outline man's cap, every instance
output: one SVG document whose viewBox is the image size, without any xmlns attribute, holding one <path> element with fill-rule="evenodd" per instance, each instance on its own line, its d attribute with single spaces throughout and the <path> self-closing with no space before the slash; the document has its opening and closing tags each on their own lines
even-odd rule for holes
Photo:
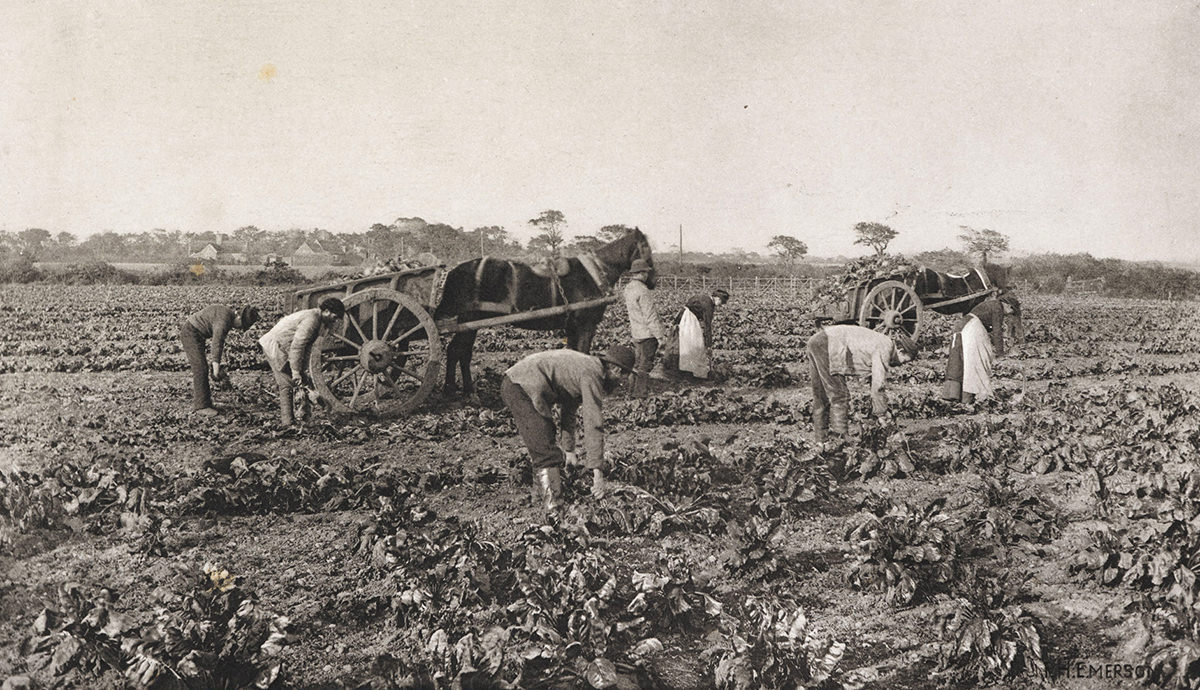
<svg viewBox="0 0 1200 690">
<path fill-rule="evenodd" d="M 598 356 L 603 361 L 611 363 L 626 371 L 632 371 L 635 363 L 635 356 L 633 351 L 630 347 L 622 345 L 615 345 L 610 347 L 607 351 Z"/>
<path fill-rule="evenodd" d="M 915 341 L 903 331 L 896 331 L 893 337 L 894 341 L 899 348 L 903 351 L 911 358 L 916 358 L 918 353 L 918 347 Z"/>
<path fill-rule="evenodd" d="M 629 270 L 630 273 L 650 272 L 652 270 L 649 264 L 643 259 L 638 258 L 631 263 Z"/>
<path fill-rule="evenodd" d="M 256 307 L 249 305 L 245 305 L 240 311 L 240 318 L 243 328 L 248 329 L 259 320 L 259 313 Z"/>
<path fill-rule="evenodd" d="M 730 293 L 726 290 L 721 288 L 717 288 L 712 294 L 713 296 L 718 297 L 726 301 L 728 301 L 730 297 Z"/>
<path fill-rule="evenodd" d="M 333 297 L 328 297 L 321 300 L 319 304 L 319 309 L 323 310 L 327 310 L 334 313 L 339 319 L 345 315 L 345 308 L 343 303 L 340 299 Z"/>
</svg>

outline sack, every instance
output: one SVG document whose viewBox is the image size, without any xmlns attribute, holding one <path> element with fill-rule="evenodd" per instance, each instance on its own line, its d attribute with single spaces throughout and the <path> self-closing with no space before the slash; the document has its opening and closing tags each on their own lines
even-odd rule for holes
<svg viewBox="0 0 1200 690">
<path fill-rule="evenodd" d="M 708 354 L 705 346 L 703 330 L 699 320 L 691 310 L 685 309 L 680 319 L 678 331 L 679 335 L 679 371 L 687 371 L 699 378 L 707 378 L 709 371 L 709 365 Z"/>
</svg>

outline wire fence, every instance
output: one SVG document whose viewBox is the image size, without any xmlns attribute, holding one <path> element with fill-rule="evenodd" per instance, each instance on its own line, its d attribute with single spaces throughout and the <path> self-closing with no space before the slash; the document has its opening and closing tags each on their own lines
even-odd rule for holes
<svg viewBox="0 0 1200 690">
<path fill-rule="evenodd" d="M 699 293 L 705 293 L 721 288 L 728 290 L 732 295 L 745 294 L 769 294 L 775 296 L 781 295 L 805 298 L 811 298 L 816 292 L 817 280 L 812 278 L 798 277 L 741 277 L 714 278 L 705 276 L 660 275 L 656 278 L 658 286 L 678 291 L 693 291 Z M 620 281 L 622 286 L 629 279 L 625 277 Z"/>
</svg>

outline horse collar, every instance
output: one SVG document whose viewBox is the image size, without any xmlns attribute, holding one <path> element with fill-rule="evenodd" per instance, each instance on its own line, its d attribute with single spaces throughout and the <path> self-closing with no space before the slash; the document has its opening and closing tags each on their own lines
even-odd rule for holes
<svg viewBox="0 0 1200 690">
<path fill-rule="evenodd" d="M 595 255 L 591 252 L 585 252 L 577 257 L 592 279 L 601 292 L 607 293 L 612 287 L 607 279 L 604 271 L 600 268 L 599 261 Z"/>
</svg>

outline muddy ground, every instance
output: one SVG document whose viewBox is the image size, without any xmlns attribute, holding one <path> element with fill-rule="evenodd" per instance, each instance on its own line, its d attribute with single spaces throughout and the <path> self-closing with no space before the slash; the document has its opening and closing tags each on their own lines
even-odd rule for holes
<svg viewBox="0 0 1200 690">
<path fill-rule="evenodd" d="M 189 378 L 181 371 L 29 372 L 0 374 L 0 468 L 37 471 L 61 461 L 85 462 L 100 454 L 123 454 L 178 473 L 196 472 L 213 459 L 246 452 L 347 466 L 401 466 L 419 473 L 461 467 L 463 481 L 423 493 L 440 514 L 474 522 L 495 542 L 511 541 L 542 518 L 519 479 L 523 448 L 509 424 L 489 429 L 438 429 L 445 419 L 469 419 L 481 409 L 504 416 L 494 391 L 499 374 L 515 357 L 510 351 L 478 354 L 481 393 L 468 402 L 439 396 L 406 420 L 335 419 L 336 434 L 319 424 L 296 430 L 275 429 L 272 389 L 266 372 L 242 369 L 233 372 L 234 391 L 215 394 L 223 413 L 212 422 L 188 416 Z M 282 652 L 286 687 L 343 688 L 369 676 L 376 657 L 387 652 L 397 625 L 386 616 L 356 618 L 337 614 L 338 602 L 355 599 L 376 585 L 359 549 L 360 532 L 372 522 L 374 511 L 365 509 L 322 513 L 282 513 L 239 517 L 179 516 L 163 529 L 167 557 L 135 553 L 124 533 L 39 529 L 18 535 L 0 559 L 0 677 L 30 673 L 42 684 L 55 682 L 21 653 L 20 644 L 61 583 L 74 582 L 120 592 L 114 608 L 135 619 L 153 615 L 145 600 L 171 569 L 181 564 L 217 563 L 242 577 L 267 609 L 291 617 L 297 636 Z M 888 607 L 878 592 L 857 590 L 848 585 L 849 547 L 843 536 L 866 494 L 881 494 L 917 503 L 945 496 L 953 510 L 968 510 L 983 477 L 971 469 L 941 474 L 918 469 L 907 478 L 842 479 L 830 498 L 812 503 L 773 545 L 788 564 L 788 575 L 777 587 L 787 592 L 827 634 L 848 644 L 842 668 L 871 670 L 869 688 L 923 688 L 957 684 L 938 674 L 935 614 L 948 600 L 940 594 L 913 606 Z M 1136 627 L 1126 611 L 1132 593 L 1079 578 L 1067 568 L 1096 525 L 1093 490 L 1086 472 L 1069 470 L 1016 477 L 1054 499 L 1067 523 L 1061 534 L 1047 544 L 1023 544 L 972 554 L 974 563 L 1030 576 L 1026 606 L 1046 624 L 1042 643 L 1052 688 L 1117 687 L 1121 681 L 1072 680 L 1064 670 L 1077 659 L 1140 662 Z M 734 379 L 719 386 L 723 395 L 765 396 L 796 413 L 784 421 L 709 423 L 615 429 L 607 435 L 610 452 L 619 453 L 702 437 L 718 457 L 778 437 L 811 437 L 805 414 L 811 396 L 795 336 L 783 358 L 792 381 L 767 391 Z M 735 601 L 752 585 L 719 569 L 716 557 L 731 537 L 673 533 L 661 539 L 628 537 L 621 547 L 628 567 L 646 570 L 675 552 L 715 571 L 711 589 L 721 601 Z M 667 639 L 665 653 L 653 662 L 658 683 L 681 690 L 714 687 L 711 660 L 700 658 L 701 640 L 683 633 Z M 1035 372 L 1076 362 L 1068 354 L 1032 355 L 1008 362 L 1010 377 L 997 381 L 1004 397 L 1030 394 L 1051 385 Z M 899 423 L 913 438 L 934 438 L 944 424 L 999 418 L 1006 412 L 959 412 L 944 418 L 911 418 L 900 408 Z M 1118 376 L 1076 375 L 1052 385 L 1088 389 L 1124 385 Z M 1200 392 L 1199 376 L 1186 373 L 1138 377 L 1141 382 L 1171 384 Z M 896 383 L 893 395 L 922 395 L 937 384 L 925 381 Z M 717 358 L 746 355 L 733 345 L 738 335 L 725 331 Z M 615 421 L 631 404 L 622 388 L 606 408 Z M 655 381 L 655 395 L 700 384 Z M 936 377 L 942 360 L 929 356 L 915 365 Z M 851 383 L 856 398 L 866 396 L 865 380 Z M 1163 353 L 1163 362 L 1195 356 Z"/>
</svg>

